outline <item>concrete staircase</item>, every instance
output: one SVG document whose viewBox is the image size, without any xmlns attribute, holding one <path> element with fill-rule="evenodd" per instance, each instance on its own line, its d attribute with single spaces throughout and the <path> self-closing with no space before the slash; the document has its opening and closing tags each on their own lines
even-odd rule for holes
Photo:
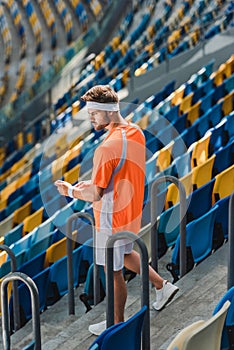
<svg viewBox="0 0 234 350">
<path fill-rule="evenodd" d="M 176 284 L 181 288 L 174 300 L 165 309 L 160 312 L 150 309 L 151 341 L 151 350 L 164 350 L 179 331 L 189 324 L 200 319 L 207 319 L 211 317 L 214 308 L 218 301 L 225 292 L 227 287 L 227 266 L 228 242 L 217 251 L 180 280 Z M 89 313 L 85 314 L 85 309 L 78 296 L 82 292 L 84 287 L 80 286 L 75 292 L 76 298 L 76 315 L 68 316 L 67 296 L 63 297 L 60 301 L 51 307 L 45 312 L 41 316 L 42 349 L 51 350 L 59 350 L 70 349 L 83 350 L 88 349 L 89 345 L 94 341 L 95 337 L 88 332 L 88 325 L 105 319 L 105 300 L 90 311 Z M 140 278 L 137 277 L 128 284 L 128 296 L 125 314 L 126 319 L 135 313 L 140 307 Z M 11 336 L 11 348 L 15 350 L 19 350 L 29 343 L 32 338 L 32 323 L 30 321 L 20 330 Z M 165 265 L 170 259 L 169 254 L 167 254 L 159 260 L 159 270 L 161 275 L 165 278 L 171 279 L 166 270 Z M 150 293 L 150 302 L 154 301 L 155 293 L 153 288 Z M 0 343 L 0 348 L 2 348 L 2 339 Z"/>
</svg>

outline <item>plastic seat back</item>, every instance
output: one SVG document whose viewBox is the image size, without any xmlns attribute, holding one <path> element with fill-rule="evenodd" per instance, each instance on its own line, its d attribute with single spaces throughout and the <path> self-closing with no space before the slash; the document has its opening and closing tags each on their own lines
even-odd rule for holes
<svg viewBox="0 0 234 350">
<path fill-rule="evenodd" d="M 126 321 L 110 327 L 103 332 L 95 341 L 90 347 L 89 350 L 99 349 L 102 350 L 111 350 L 109 349 L 115 350 L 119 349 L 126 350 L 141 350 L 141 335 L 145 313 L 146 313 L 147 307 L 143 306 L 140 311 L 139 311 Z M 96 343 L 98 346 L 97 348 Z"/>
<path fill-rule="evenodd" d="M 68 287 L 67 264 L 67 256 L 64 256 L 64 257 L 58 260 L 52 265 L 50 267 L 50 279 L 49 292 L 48 296 L 51 304 L 55 301 L 60 297 L 64 295 L 68 292 Z M 82 258 L 82 246 L 80 246 L 73 251 L 73 271 L 74 287 L 77 287 L 79 284 L 79 278 L 80 266 Z"/>
<path fill-rule="evenodd" d="M 196 189 L 202 186 L 212 179 L 212 174 L 213 166 L 215 158 L 215 154 L 212 156 L 206 161 L 202 164 L 192 169 L 192 180 L 193 188 Z"/>
<path fill-rule="evenodd" d="M 232 303 L 231 304 L 228 310 L 227 315 L 223 329 L 220 349 L 223 350 L 227 349 L 231 349 L 234 343 L 234 287 L 231 287 L 223 296 L 219 301 L 216 306 L 213 312 L 214 316 L 222 307 L 227 300 L 228 300 Z"/>
<path fill-rule="evenodd" d="M 215 182 L 212 196 L 212 200 L 213 204 L 220 199 L 230 195 L 233 192 L 234 188 L 234 164 L 227 169 L 222 172 L 215 177 Z"/>
<path fill-rule="evenodd" d="M 230 305 L 230 301 L 226 301 L 222 308 L 213 316 L 202 325 L 191 333 L 187 340 L 186 340 L 182 349 L 187 350 L 194 350 L 199 348 L 199 350 L 220 350 L 222 332 L 226 316 Z"/>
</svg>

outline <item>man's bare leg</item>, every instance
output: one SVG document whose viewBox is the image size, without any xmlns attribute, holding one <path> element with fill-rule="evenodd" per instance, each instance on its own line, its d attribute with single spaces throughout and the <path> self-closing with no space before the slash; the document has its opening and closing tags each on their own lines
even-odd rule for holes
<svg viewBox="0 0 234 350">
<path fill-rule="evenodd" d="M 128 269 L 138 274 L 140 273 L 140 254 L 133 250 L 130 254 L 125 254 L 124 259 L 124 266 Z M 163 279 L 150 265 L 149 267 L 149 279 L 152 284 L 158 289 L 161 289 L 163 285 Z"/>
<path fill-rule="evenodd" d="M 127 290 L 125 282 L 123 277 L 122 270 L 118 271 L 114 271 L 114 320 L 115 324 L 124 321 L 124 310 L 127 297 Z"/>
</svg>

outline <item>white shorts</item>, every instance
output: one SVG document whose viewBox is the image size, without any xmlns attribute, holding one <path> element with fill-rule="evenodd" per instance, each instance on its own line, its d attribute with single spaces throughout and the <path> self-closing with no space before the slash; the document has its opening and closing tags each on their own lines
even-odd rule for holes
<svg viewBox="0 0 234 350">
<path fill-rule="evenodd" d="M 115 242 L 114 247 L 114 261 L 113 263 L 114 271 L 118 271 L 122 269 L 124 266 L 124 256 L 125 254 L 129 254 L 132 252 L 134 243 L 130 241 L 127 239 L 123 239 Z M 112 234 L 108 234 L 104 233 L 96 232 L 96 264 L 99 265 L 105 266 L 106 264 L 105 257 L 106 259 L 105 249 L 106 243 L 108 239 Z"/>
</svg>

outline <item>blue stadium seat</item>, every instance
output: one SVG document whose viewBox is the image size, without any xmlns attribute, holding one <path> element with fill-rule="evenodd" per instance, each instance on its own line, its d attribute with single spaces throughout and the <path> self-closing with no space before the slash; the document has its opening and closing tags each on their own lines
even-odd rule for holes
<svg viewBox="0 0 234 350">
<path fill-rule="evenodd" d="M 234 287 L 231 287 L 223 296 L 219 301 L 216 306 L 213 312 L 214 316 L 222 307 L 227 300 L 228 300 L 232 303 L 231 304 L 228 310 L 223 329 L 221 342 L 221 346 L 220 350 L 222 350 L 231 349 L 234 343 Z"/>
<path fill-rule="evenodd" d="M 173 162 L 174 166 L 175 166 L 175 170 L 179 178 L 184 176 L 190 172 L 191 170 L 191 152 L 188 152 L 188 151 L 182 155 L 181 156 L 176 158 Z"/>
<path fill-rule="evenodd" d="M 228 117 L 224 129 L 226 135 L 226 139 L 229 140 L 233 140 L 234 138 L 234 112 L 232 112 Z"/>
<path fill-rule="evenodd" d="M 215 180 L 213 177 L 211 180 L 191 193 L 187 198 L 188 207 L 187 212 L 187 222 L 189 222 L 200 217 L 210 210 L 212 205 L 212 193 Z"/>
<path fill-rule="evenodd" d="M 31 259 L 27 261 L 22 265 L 20 267 L 18 270 L 20 272 L 24 273 L 30 277 L 32 278 L 38 274 L 44 269 L 44 265 L 45 261 L 46 251 L 44 251 L 42 252 Z"/>
<path fill-rule="evenodd" d="M 18 287 L 19 296 L 20 314 L 21 326 L 23 326 L 32 316 L 31 301 L 30 292 L 28 288 L 25 284 L 20 284 Z M 41 272 L 33 277 L 33 281 L 34 281 L 38 289 L 39 295 L 39 303 L 40 311 L 44 311 L 46 308 L 48 284 L 49 282 L 49 277 L 50 269 L 48 268 L 46 269 L 45 269 Z M 13 301 L 11 296 L 10 303 L 10 313 L 13 319 Z"/>
<path fill-rule="evenodd" d="M 4 244 L 8 245 L 9 246 L 17 241 L 22 238 L 23 228 L 23 223 L 20 223 L 14 228 L 6 234 L 4 236 Z"/>
<path fill-rule="evenodd" d="M 213 89 L 203 97 L 201 99 L 201 103 L 200 107 L 201 113 L 202 114 L 206 113 L 210 108 L 212 108 L 213 99 L 214 89 Z"/>
<path fill-rule="evenodd" d="M 228 196 L 223 198 L 216 202 L 216 205 L 218 205 L 217 215 L 215 221 L 215 226 L 214 237 L 217 242 L 216 241 L 216 245 L 214 248 L 218 247 L 222 244 L 224 239 L 228 239 L 228 218 L 229 206 L 229 202 L 230 196 Z"/>
<path fill-rule="evenodd" d="M 109 349 L 115 350 L 119 349 L 126 350 L 141 350 L 141 336 L 144 318 L 147 308 L 148 307 L 144 306 L 139 311 L 126 321 L 117 324 L 110 327 L 103 332 L 92 344 L 89 348 L 89 350 L 111 350 Z"/>
<path fill-rule="evenodd" d="M 233 140 L 229 142 L 224 146 L 222 147 L 215 153 L 216 155 L 214 162 L 212 174 L 212 176 L 216 176 L 219 173 L 223 171 L 232 165 L 234 160 L 234 139 L 231 139 Z"/>
<path fill-rule="evenodd" d="M 187 271 L 191 270 L 196 262 L 198 263 L 205 259 L 211 252 L 213 247 L 213 235 L 215 219 L 218 209 L 218 205 L 214 205 L 209 211 L 199 218 L 194 220 L 186 225 L 186 236 L 187 258 Z M 172 254 L 172 263 L 167 264 L 167 268 L 171 273 L 174 279 L 174 281 L 178 280 L 179 272 L 179 263 L 180 241 L 180 235 L 178 235 L 176 242 L 175 247 Z"/>
<path fill-rule="evenodd" d="M 214 153 L 221 147 L 225 145 L 225 135 L 224 131 L 225 129 L 225 125 L 227 121 L 227 118 L 223 118 L 220 123 L 219 123 L 214 127 L 208 130 L 207 133 L 211 133 L 210 137 L 209 146 L 209 157 Z"/>
<path fill-rule="evenodd" d="M 34 244 L 49 235 L 53 229 L 53 227 L 52 218 L 48 218 L 48 219 L 38 226 L 35 231 L 32 237 L 32 239 L 31 243 Z"/>
<path fill-rule="evenodd" d="M 50 279 L 49 286 L 48 297 L 50 304 L 56 301 L 68 292 L 68 287 L 67 264 L 67 256 L 60 259 L 50 266 Z M 79 283 L 79 278 L 80 266 L 82 258 L 82 251 L 83 247 L 81 245 L 73 251 L 73 269 L 74 287 L 77 287 Z"/>
<path fill-rule="evenodd" d="M 230 93 L 234 88 L 234 74 L 233 74 L 228 78 L 224 81 L 224 82 L 226 93 Z"/>
</svg>

